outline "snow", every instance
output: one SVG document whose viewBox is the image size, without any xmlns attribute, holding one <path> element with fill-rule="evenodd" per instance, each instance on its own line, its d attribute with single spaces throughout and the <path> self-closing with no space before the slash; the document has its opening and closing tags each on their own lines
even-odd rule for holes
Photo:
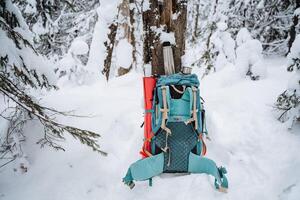
<svg viewBox="0 0 300 200">
<path fill-rule="evenodd" d="M 241 29 L 238 34 L 237 37 L 236 41 L 238 46 L 236 50 L 237 57 L 236 61 L 236 65 L 239 70 L 242 77 L 245 77 L 248 71 L 252 72 L 254 76 L 259 76 L 259 78 L 265 78 L 267 73 L 266 67 L 264 65 L 262 61 L 263 56 L 262 53 L 263 50 L 262 45 L 260 41 L 255 39 L 252 39 L 249 32 L 245 29 Z"/>
<path fill-rule="evenodd" d="M 15 66 L 20 69 L 24 66 L 22 65 L 25 64 L 28 69 L 31 70 L 35 70 L 38 75 L 40 76 L 44 74 L 45 75 L 46 75 L 50 84 L 55 84 L 56 80 L 55 74 L 54 73 L 54 69 L 50 62 L 41 56 L 37 56 L 35 52 L 29 47 L 26 46 L 22 43 L 20 43 L 20 46 L 25 49 L 17 49 L 13 41 L 9 38 L 5 32 L 1 31 L 0 32 L 0 44 L 6 47 L 4 48 L 0 48 L 0 57 L 4 58 L 7 54 L 8 58 L 8 65 L 13 66 Z M 18 27 L 17 32 L 21 32 L 25 30 L 22 29 Z M 31 77 L 27 71 L 23 70 L 24 73 Z M 37 85 L 39 84 L 33 79 Z M 29 39 L 29 43 L 31 41 L 30 37 Z"/>
<path fill-rule="evenodd" d="M 35 135 L 34 138 L 29 137 L 24 150 L 27 154 L 30 165 L 27 173 L 16 173 L 9 167 L 1 169 L 0 190 L 1 199 L 8 200 L 24 199 L 39 200 L 56 200 L 137 199 L 193 199 L 200 197 L 204 199 L 223 199 L 238 200 L 269 199 L 298 200 L 300 193 L 300 160 L 298 155 L 300 142 L 299 134 L 290 134 L 285 125 L 277 121 L 272 114 L 272 105 L 278 94 L 282 92 L 290 75 L 285 68 L 283 59 L 267 59 L 262 62 L 268 69 L 270 75 L 265 79 L 255 82 L 244 79 L 236 79 L 230 75 L 230 67 L 226 68 L 203 79 L 201 83 L 201 89 L 202 95 L 206 102 L 207 123 L 211 141 L 206 141 L 208 148 L 208 157 L 214 159 L 218 165 L 226 166 L 228 171 L 229 187 L 229 192 L 225 194 L 217 192 L 213 186 L 213 179 L 205 175 L 186 175 L 166 174 L 153 178 L 153 187 L 149 187 L 147 182 L 138 182 L 132 191 L 120 181 L 130 164 L 140 158 L 139 152 L 142 144 L 143 130 L 139 127 L 143 120 L 143 111 L 140 105 L 143 93 L 142 88 L 142 75 L 134 72 L 119 78 L 114 78 L 110 82 L 98 81 L 96 84 L 70 88 L 62 88 L 58 91 L 53 91 L 46 96 L 43 103 L 62 110 L 76 110 L 76 114 L 92 117 L 85 118 L 59 118 L 62 122 L 98 132 L 102 135 L 99 142 L 103 150 L 109 153 L 107 157 L 100 156 L 67 136 L 67 141 L 62 143 L 67 152 L 59 152 L 46 148 L 40 149 L 35 143 L 38 137 L 42 136 L 41 128 L 33 123 L 28 125 L 26 129 L 26 135 Z M 194 68 L 194 72 L 200 76 L 199 72 Z"/>
<path fill-rule="evenodd" d="M 234 63 L 236 58 L 235 46 L 235 42 L 231 36 L 231 34 L 226 31 L 227 27 L 227 24 L 223 22 L 219 22 L 218 24 L 217 22 L 217 31 L 212 35 L 211 40 L 212 43 L 214 47 L 218 53 L 218 55 L 215 62 L 215 66 L 216 70 L 220 70 L 226 66 L 226 65 Z"/>
<path fill-rule="evenodd" d="M 299 58 L 300 52 L 300 35 L 297 35 L 297 36 L 291 48 L 291 52 L 289 53 L 287 57 L 288 61 L 287 62 L 287 66 L 291 66 L 293 63 L 293 59 L 298 58 Z M 288 84 L 288 89 L 292 91 L 295 90 L 296 90 L 296 92 L 300 97 L 300 72 L 299 68 L 297 71 L 296 66 L 294 66 L 295 69 L 293 73 L 295 73 L 294 74 L 290 80 Z"/>
<path fill-rule="evenodd" d="M 300 88 L 299 83 L 300 85 L 299 81 L 300 75 L 300 71 L 296 72 L 295 72 L 291 78 L 288 83 L 288 88 L 291 92 L 292 91 L 296 90 L 296 93 L 299 97 L 300 95 Z"/>
<path fill-rule="evenodd" d="M 170 33 L 163 31 L 163 28 L 161 27 L 159 28 L 155 27 L 151 27 L 152 30 L 155 31 L 156 34 L 159 35 L 160 35 L 160 41 L 161 43 L 165 42 L 169 42 L 173 45 L 176 45 L 175 35 L 174 32 L 168 32 Z"/>
<path fill-rule="evenodd" d="M 144 72 L 146 73 L 144 73 L 146 77 L 150 77 L 152 74 L 152 66 L 149 64 L 145 64 L 144 67 Z"/>
<path fill-rule="evenodd" d="M 219 22 L 218 24 L 217 22 L 217 27 L 220 31 L 224 31 L 228 28 L 227 24 L 223 22 Z"/>
<path fill-rule="evenodd" d="M 248 30 L 246 29 L 248 28 L 241 28 L 237 35 L 236 42 L 237 42 L 237 46 L 240 46 L 241 45 L 247 41 L 252 39 L 252 38 Z"/>
<path fill-rule="evenodd" d="M 293 44 L 291 48 L 291 50 L 287 57 L 288 57 L 288 62 L 287 64 L 289 65 L 293 63 L 293 58 L 298 58 L 300 54 L 300 35 L 297 35 Z"/>
<path fill-rule="evenodd" d="M 257 8 L 258 9 L 263 9 L 264 8 L 265 0 L 262 0 L 258 3 Z"/>
<path fill-rule="evenodd" d="M 300 8 L 297 8 L 294 12 L 294 16 L 299 16 L 300 14 Z"/>
<path fill-rule="evenodd" d="M 286 71 L 287 60 L 283 58 L 262 58 L 262 44 L 257 40 L 253 40 L 248 30 L 243 27 L 237 36 L 236 45 L 229 32 L 225 32 L 227 25 L 222 22 L 217 25 L 218 29 L 211 38 L 219 53 L 216 63 L 217 72 L 204 77 L 201 81 L 201 95 L 206 100 L 207 125 L 211 141 L 206 140 L 208 151 L 207 157 L 211 158 L 219 165 L 225 166 L 228 172 L 229 188 L 227 195 L 214 190 L 214 179 L 206 175 L 164 174 L 153 179 L 153 187 L 149 187 L 147 182 L 137 182 L 135 188 L 131 190 L 121 182 L 129 165 L 140 158 L 139 152 L 143 142 L 143 131 L 140 127 L 143 121 L 143 109 L 141 105 L 143 94 L 142 74 L 133 70 L 127 75 L 111 79 L 107 83 L 100 74 L 106 54 L 105 42 L 109 32 L 108 25 L 115 19 L 119 0 L 101 1 L 101 6 L 97 11 L 99 18 L 94 31 L 87 64 L 85 67 L 76 56 L 88 53 L 87 45 L 78 39 L 73 43 L 69 52 L 58 64 L 60 70 L 76 72 L 61 78 L 58 83 L 60 90 L 48 92 L 41 100 L 42 104 L 64 111 L 72 110 L 74 114 L 85 116 L 78 118 L 58 117 L 57 121 L 97 132 L 102 136 L 99 140 L 102 149 L 108 153 L 107 158 L 95 153 L 66 134 L 67 141 L 59 141 L 67 151 L 56 151 L 48 147 L 40 149 L 36 143 L 43 135 L 43 128 L 34 121 L 28 123 L 24 130 L 26 138 L 22 149 L 26 158 L 0 169 L 0 199 L 7 200 L 29 199 L 34 200 L 81 200 L 158 199 L 187 200 L 197 198 L 211 200 L 217 199 L 244 200 L 300 200 L 300 160 L 299 156 L 300 136 L 300 127 L 293 132 L 288 131 L 289 123 L 282 124 L 275 118 L 273 106 L 279 94 L 286 89 L 287 84 L 291 88 L 297 88 L 295 75 Z M 18 51 L 3 32 L 0 32 L 0 43 L 9 49 L 10 64 L 22 62 L 15 55 L 22 54 L 24 62 L 40 73 L 45 73 L 49 77 L 54 77 L 53 68 L 42 57 L 38 57 L 29 49 Z M 123 67 L 128 67 L 131 63 L 131 45 L 125 40 L 121 40 L 116 47 L 116 63 Z M 196 46 L 193 50 L 188 49 L 183 61 L 187 65 L 195 61 L 202 47 Z M 258 74 L 264 78 L 255 82 L 244 78 L 245 72 L 250 66 L 254 74 Z M 167 33 L 158 28 L 156 33 L 161 34 L 162 41 L 169 41 L 175 45 L 174 33 Z M 297 38 L 288 59 L 299 55 L 300 40 Z M 145 75 L 151 74 L 151 65 L 144 65 Z M 202 78 L 202 69 L 193 68 L 195 74 Z M 20 170 L 19 162 L 29 167 L 27 172 Z M 5 130 L 7 125 L 1 120 L 0 131 Z M 149 9 L 149 1 L 145 0 L 143 10 Z M 44 30 L 40 27 L 34 27 L 36 33 Z M 0 110 L 4 110 L 1 98 Z M 0 49 L 0 56 L 4 53 Z M 242 70 L 243 76 L 239 75 Z"/>
<path fill-rule="evenodd" d="M 84 55 L 88 53 L 89 49 L 88 45 L 85 41 L 78 39 L 74 39 L 74 40 L 71 45 L 70 50 L 70 52 L 74 54 L 75 55 Z"/>
<path fill-rule="evenodd" d="M 142 0 L 142 5 L 143 11 L 146 11 L 150 9 L 150 4 L 149 0 L 144 0 L 143 2 Z"/>
<path fill-rule="evenodd" d="M 47 28 L 43 27 L 42 18 L 39 18 L 37 22 L 37 23 L 34 24 L 32 28 L 32 30 L 35 34 L 39 35 L 46 34 L 47 32 Z"/>
<path fill-rule="evenodd" d="M 169 42 L 174 45 L 176 45 L 175 37 L 174 32 L 167 33 L 167 32 L 162 31 L 160 36 L 160 40 L 162 43 L 165 42 Z"/>
<path fill-rule="evenodd" d="M 28 3 L 26 7 L 24 12 L 27 14 L 32 14 L 36 12 L 36 0 L 27 0 Z"/>
<path fill-rule="evenodd" d="M 132 55 L 133 48 L 131 44 L 126 40 L 128 39 L 123 39 L 121 40 L 120 40 L 116 48 L 116 65 L 120 67 L 128 69 L 132 64 L 133 60 Z"/>
<path fill-rule="evenodd" d="M 105 1 L 101 1 L 100 7 L 97 10 L 98 17 L 99 19 L 96 24 L 94 30 L 93 37 L 90 49 L 89 58 L 88 62 L 87 67 L 90 72 L 92 72 L 98 77 L 100 77 L 96 75 L 100 74 L 103 68 L 106 55 L 106 48 L 104 44 L 106 42 L 108 33 L 109 33 L 109 29 L 108 26 L 113 22 L 116 17 L 117 9 L 117 5 L 119 4 L 119 0 L 110 0 L 109 2 Z"/>
</svg>

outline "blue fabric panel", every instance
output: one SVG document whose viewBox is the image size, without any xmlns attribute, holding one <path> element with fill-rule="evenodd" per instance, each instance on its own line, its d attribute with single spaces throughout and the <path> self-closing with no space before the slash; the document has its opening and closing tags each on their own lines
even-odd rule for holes
<svg viewBox="0 0 300 200">
<path fill-rule="evenodd" d="M 188 171 L 192 173 L 204 173 L 209 174 L 217 178 L 218 179 L 220 179 L 218 169 L 214 161 L 210 159 L 203 157 L 202 157 L 191 152 L 189 156 L 189 162 Z"/>
<path fill-rule="evenodd" d="M 190 94 L 188 90 L 186 90 L 180 99 L 170 99 L 170 116 L 185 116 L 189 118 L 190 118 L 191 115 L 190 104 L 191 99 Z"/>
<path fill-rule="evenodd" d="M 150 178 L 158 175 L 162 173 L 163 172 L 164 162 L 164 157 L 163 153 L 160 153 L 160 154 L 139 160 L 134 163 L 130 166 L 131 175 L 134 181 L 135 180 L 140 181 L 149 179 Z"/>
<path fill-rule="evenodd" d="M 228 183 L 227 179 L 225 175 L 227 173 L 226 169 L 222 167 L 220 168 L 217 167 L 215 162 L 213 160 L 199 156 L 191 152 L 189 156 L 189 162 L 188 171 L 192 173 L 205 173 L 211 175 L 215 177 L 215 185 L 217 189 L 221 186 L 224 188 L 228 188 Z"/>
</svg>

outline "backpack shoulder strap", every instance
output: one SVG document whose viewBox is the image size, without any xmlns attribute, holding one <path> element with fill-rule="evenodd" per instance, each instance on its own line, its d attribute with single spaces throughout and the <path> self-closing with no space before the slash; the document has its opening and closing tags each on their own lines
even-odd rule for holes
<svg viewBox="0 0 300 200">
<path fill-rule="evenodd" d="M 153 102 L 152 124 L 152 126 L 153 133 L 155 133 L 161 128 L 170 134 L 171 132 L 171 130 L 167 128 L 166 124 L 169 117 L 170 109 L 170 93 L 169 86 L 159 86 L 154 90 L 156 90 L 157 96 L 155 95 Z M 156 104 L 156 98 L 158 98 L 158 104 Z"/>
<path fill-rule="evenodd" d="M 198 103 L 199 99 L 198 97 L 197 99 L 198 91 L 197 93 L 198 89 L 196 87 L 192 86 L 191 85 L 191 89 L 189 89 L 189 92 L 191 96 L 190 100 L 191 99 L 190 103 L 191 113 L 192 117 L 184 123 L 186 123 L 187 124 L 193 122 L 195 122 L 195 129 L 198 130 L 199 122 L 198 124 L 198 120 L 199 114 L 198 116 L 199 109 L 197 105 L 197 101 Z M 196 100 L 198 99 L 198 101 Z"/>
</svg>

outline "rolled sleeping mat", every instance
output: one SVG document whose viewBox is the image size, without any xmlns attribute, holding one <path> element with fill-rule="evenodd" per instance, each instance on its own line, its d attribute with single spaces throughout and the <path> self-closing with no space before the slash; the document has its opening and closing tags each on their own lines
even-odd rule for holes
<svg viewBox="0 0 300 200">
<path fill-rule="evenodd" d="M 152 122 L 151 118 L 152 110 L 153 92 L 156 85 L 156 79 L 153 77 L 145 77 L 143 78 L 144 96 L 144 106 L 145 110 L 144 119 L 144 141 L 143 148 L 141 152 L 143 158 L 148 157 L 150 156 L 151 150 L 151 146 L 150 142 L 152 135 Z"/>
</svg>

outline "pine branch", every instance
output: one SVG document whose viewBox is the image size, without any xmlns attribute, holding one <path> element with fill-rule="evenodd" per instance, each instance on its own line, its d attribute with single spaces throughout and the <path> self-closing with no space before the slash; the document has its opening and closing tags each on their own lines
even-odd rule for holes
<svg viewBox="0 0 300 200">
<path fill-rule="evenodd" d="M 18 88 L 13 82 L 1 74 L 0 75 L 0 92 L 6 96 L 14 102 L 21 108 L 25 110 L 29 114 L 34 116 L 43 124 L 45 133 L 45 137 L 38 142 L 40 144 L 48 144 L 53 147 L 57 149 L 64 149 L 58 145 L 55 145 L 49 137 L 51 135 L 59 139 L 64 139 L 63 134 L 67 132 L 72 135 L 75 139 L 79 139 L 81 143 L 85 144 L 91 148 L 95 151 L 103 155 L 107 155 L 107 153 L 101 150 L 99 145 L 97 143 L 97 139 L 100 135 L 91 131 L 80 129 L 75 127 L 62 124 L 57 122 L 49 116 L 49 111 L 51 115 L 52 114 L 60 115 L 63 113 L 50 108 L 46 108 L 42 106 L 37 103 L 28 95 L 23 91 Z"/>
</svg>

